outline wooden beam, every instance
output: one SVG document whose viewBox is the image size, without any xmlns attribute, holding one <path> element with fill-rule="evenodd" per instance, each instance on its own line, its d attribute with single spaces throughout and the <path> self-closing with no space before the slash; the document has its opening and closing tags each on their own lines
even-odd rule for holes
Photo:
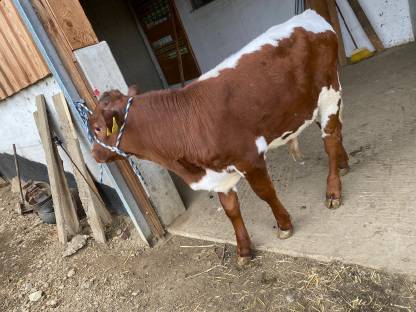
<svg viewBox="0 0 416 312">
<path fill-rule="evenodd" d="M 335 3 L 335 0 L 326 0 L 327 5 L 330 18 L 330 22 L 334 29 L 337 35 L 338 39 L 338 60 L 340 65 L 343 66 L 347 64 L 347 61 L 343 39 L 339 22 L 338 15 Z"/>
<path fill-rule="evenodd" d="M 133 195 L 142 213 L 150 227 L 153 234 L 158 238 L 163 238 L 166 232 L 156 212 L 151 204 L 149 199 L 141 183 L 138 179 L 127 159 L 116 161 L 116 164 L 120 171 L 127 174 L 124 175 L 125 180 Z"/>
<path fill-rule="evenodd" d="M 50 5 L 48 0 L 32 0 L 32 5 L 48 35 L 49 38 L 53 44 L 74 84 L 81 96 L 87 103 L 89 107 L 95 108 L 96 100 L 93 91 L 87 85 L 81 72 L 77 69 L 75 56 L 73 55 L 71 46 L 60 26 Z"/>
<path fill-rule="evenodd" d="M 43 95 L 37 95 L 36 100 L 37 112 L 34 112 L 34 116 L 42 143 L 44 149 L 47 166 L 49 181 L 51 189 L 55 215 L 57 226 L 58 238 L 60 242 L 65 244 L 68 240 L 68 235 L 76 235 L 79 231 L 79 224 L 75 208 L 68 185 L 66 180 L 62 162 L 59 156 L 56 145 L 52 142 L 52 136 L 50 130 L 48 116 L 46 106 Z"/>
<path fill-rule="evenodd" d="M 59 127 L 61 131 L 64 145 L 73 162 L 73 170 L 78 189 L 80 199 L 82 203 L 95 240 L 100 243 L 105 243 L 106 239 L 104 226 L 101 215 L 106 220 L 111 219 L 110 215 L 106 209 L 103 202 L 87 169 L 82 154 L 76 131 L 72 122 L 71 116 L 63 93 L 60 93 L 53 96 L 53 101 L 59 120 Z"/>
<path fill-rule="evenodd" d="M 80 95 L 85 101 L 88 107 L 94 109 L 97 104 L 97 100 L 91 87 L 77 63 L 69 43 L 59 25 L 56 19 L 48 0 L 32 0 L 32 4 L 49 37 L 56 49 L 67 71 Z M 153 235 L 157 237 L 163 236 L 165 232 L 158 217 L 138 178 L 127 161 L 115 161 L 136 201 L 152 230 Z M 153 222 L 149 221 L 151 217 Z"/>
<path fill-rule="evenodd" d="M 371 24 L 361 6 L 358 0 L 348 0 L 349 3 L 353 11 L 368 37 L 371 42 L 377 51 L 380 52 L 384 51 L 384 46 Z"/>
<path fill-rule="evenodd" d="M 338 40 L 338 61 L 341 66 L 347 65 L 347 60 L 345 52 L 344 44 L 341 31 L 337 13 L 334 0 L 306 0 L 306 8 L 312 9 L 316 11 L 320 15 L 326 19 L 333 27 L 337 34 Z"/>
<path fill-rule="evenodd" d="M 331 21 L 326 0 L 306 0 L 305 7 L 309 9 L 315 10 L 318 14 L 325 18 L 330 24 L 331 22 Z"/>
<path fill-rule="evenodd" d="M 98 40 L 94 31 L 79 1 L 80 0 L 48 0 L 49 5 L 60 28 L 68 42 L 72 50 L 74 50 L 92 45 L 98 43 Z"/>
</svg>

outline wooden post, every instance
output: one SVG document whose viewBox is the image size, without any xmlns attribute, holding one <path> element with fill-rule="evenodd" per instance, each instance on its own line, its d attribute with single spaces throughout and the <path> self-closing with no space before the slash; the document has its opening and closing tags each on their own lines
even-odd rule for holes
<svg viewBox="0 0 416 312">
<path fill-rule="evenodd" d="M 338 40 L 338 60 L 340 65 L 343 66 L 347 64 L 347 61 L 343 39 L 339 22 L 337 10 L 336 9 L 335 0 L 326 0 L 327 5 L 330 18 L 330 22 L 334 29 L 337 34 Z"/>
<path fill-rule="evenodd" d="M 329 14 L 328 7 L 326 3 L 326 0 L 306 0 L 305 7 L 306 5 L 306 8 L 315 10 L 318 14 L 325 18 L 330 24 L 331 22 L 330 16 Z"/>
<path fill-rule="evenodd" d="M 61 130 L 65 147 L 73 162 L 73 171 L 77 184 L 80 198 L 87 216 L 93 235 L 96 241 L 102 243 L 106 242 L 105 231 L 103 223 L 111 221 L 111 217 L 109 213 L 106 209 L 103 202 L 87 169 L 82 154 L 76 131 L 73 125 L 70 113 L 63 93 L 60 93 L 53 96 L 54 105 L 60 121 L 59 126 Z"/>
<path fill-rule="evenodd" d="M 65 244 L 68 240 L 68 235 L 76 235 L 79 231 L 79 224 L 74 204 L 70 192 L 65 176 L 62 161 L 59 156 L 56 145 L 53 143 L 49 125 L 48 115 L 43 95 L 37 95 L 36 100 L 37 112 L 34 112 L 34 116 L 42 143 L 44 149 L 46 161 L 53 202 L 59 241 Z"/>
<path fill-rule="evenodd" d="M 125 180 L 131 191 L 137 203 L 139 203 L 139 208 L 141 211 L 153 234 L 157 238 L 161 238 L 165 236 L 166 232 L 156 212 L 152 206 L 143 187 L 143 186 L 136 176 L 134 172 L 132 173 L 134 174 L 124 175 Z M 124 159 L 116 162 L 117 166 L 121 172 L 129 171 L 129 170 L 133 171 L 130 164 L 129 164 L 128 160 Z"/>
<path fill-rule="evenodd" d="M 306 0 L 306 7 L 314 10 L 323 17 L 332 25 L 334 29 L 337 34 L 338 40 L 338 59 L 339 65 L 343 66 L 347 64 L 347 60 L 345 52 L 344 44 L 337 14 L 334 0 Z"/>
<path fill-rule="evenodd" d="M 380 52 L 384 51 L 384 46 L 371 24 L 361 6 L 357 0 L 348 0 L 349 3 L 353 11 L 368 37 L 371 42 L 374 46 L 378 52 Z"/>
</svg>

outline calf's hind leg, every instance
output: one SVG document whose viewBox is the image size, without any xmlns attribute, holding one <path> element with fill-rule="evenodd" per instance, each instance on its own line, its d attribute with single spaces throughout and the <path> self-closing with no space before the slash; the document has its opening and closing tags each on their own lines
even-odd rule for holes
<svg viewBox="0 0 416 312">
<path fill-rule="evenodd" d="M 235 233 L 237 244 L 237 264 L 242 265 L 247 264 L 251 259 L 251 242 L 243 220 L 241 214 L 237 193 L 233 191 L 231 191 L 226 194 L 222 193 L 218 193 L 219 199 L 223 207 L 226 214 L 232 223 Z"/>
<path fill-rule="evenodd" d="M 332 88 L 324 88 L 321 93 L 319 99 L 319 111 L 321 128 L 326 154 L 327 152 L 329 163 L 329 171 L 327 179 L 326 202 L 326 206 L 331 209 L 339 208 L 341 204 L 341 188 L 340 169 L 344 172 L 348 172 L 348 156 L 342 144 L 342 124 L 340 118 L 340 111 L 342 103 L 341 92 L 336 90 Z"/>
<path fill-rule="evenodd" d="M 278 227 L 278 237 L 281 239 L 285 239 L 290 237 L 293 233 L 293 228 L 289 214 L 277 197 L 273 184 L 269 176 L 265 162 L 261 159 L 261 163 L 257 165 L 257 166 L 246 171 L 246 178 L 252 189 L 261 199 L 268 203 L 271 208 L 277 223 Z"/>
</svg>

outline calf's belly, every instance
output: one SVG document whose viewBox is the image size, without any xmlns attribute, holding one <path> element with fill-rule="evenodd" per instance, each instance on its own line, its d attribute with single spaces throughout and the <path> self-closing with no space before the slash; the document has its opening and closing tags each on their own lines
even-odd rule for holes
<svg viewBox="0 0 416 312">
<path fill-rule="evenodd" d="M 206 169 L 206 174 L 197 182 L 191 183 L 190 186 L 193 190 L 202 190 L 218 192 L 227 194 L 231 189 L 235 189 L 237 184 L 243 175 L 234 166 L 230 166 L 220 172 L 215 171 L 210 169 Z"/>
<path fill-rule="evenodd" d="M 318 107 L 316 107 L 313 112 L 312 115 L 311 119 L 307 119 L 298 127 L 296 131 L 288 131 L 284 132 L 281 136 L 275 139 L 268 144 L 268 149 L 274 149 L 280 146 L 284 145 L 290 140 L 295 138 L 305 129 L 311 124 L 315 121 L 318 115 Z"/>
</svg>

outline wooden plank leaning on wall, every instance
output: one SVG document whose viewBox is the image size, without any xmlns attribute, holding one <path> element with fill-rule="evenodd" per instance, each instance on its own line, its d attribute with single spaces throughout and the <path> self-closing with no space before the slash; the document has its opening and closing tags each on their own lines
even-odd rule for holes
<svg viewBox="0 0 416 312">
<path fill-rule="evenodd" d="M 111 216 L 104 204 L 87 169 L 81 150 L 80 144 L 78 138 L 66 100 L 62 92 L 53 96 L 54 107 L 58 115 L 59 127 L 61 131 L 63 144 L 73 163 L 72 162 L 73 171 L 78 188 L 78 191 L 81 202 L 87 217 L 88 222 L 91 228 L 94 239 L 98 242 L 102 243 L 106 243 L 105 229 L 104 224 L 107 224 L 111 222 Z"/>
<path fill-rule="evenodd" d="M 38 95 L 36 98 L 36 104 L 37 110 L 34 114 L 35 121 L 39 132 L 45 154 L 47 165 L 49 181 L 52 195 L 57 226 L 58 238 L 61 243 L 65 244 L 68 240 L 68 236 L 72 236 L 78 233 L 80 227 L 76 212 L 76 208 L 72 199 L 63 168 L 63 164 L 58 152 L 57 146 L 53 143 L 47 109 L 43 95 Z"/>
<path fill-rule="evenodd" d="M 61 23 L 56 18 L 62 14 L 54 13 L 61 10 L 61 1 L 53 0 L 32 0 L 32 4 L 48 35 L 60 56 L 62 61 L 70 76 L 80 95 L 86 102 L 89 107 L 94 109 L 97 104 L 97 100 L 82 71 L 77 62 L 73 52 L 77 48 L 82 48 L 77 44 L 71 42 L 70 38 L 74 37 L 74 27 L 61 27 Z M 165 234 L 164 228 L 156 212 L 152 206 L 141 183 L 131 167 L 127 159 L 115 162 L 123 176 L 141 210 L 155 237 L 162 238 Z M 65 0 L 65 10 L 71 11 L 73 16 L 76 16 L 77 21 L 83 20 L 83 25 L 89 25 L 82 32 L 93 32 L 90 24 L 78 0 Z M 85 35 L 86 38 L 96 38 L 91 41 L 87 41 L 87 45 L 99 43 L 95 35 Z"/>
<path fill-rule="evenodd" d="M 89 21 L 86 17 L 79 1 L 59 0 L 48 0 L 49 4 L 53 11 L 56 20 L 65 35 L 72 50 L 78 49 L 98 43 L 98 40 Z"/>
<path fill-rule="evenodd" d="M 10 96 L 28 86 L 47 76 L 49 71 L 45 63 L 14 6 L 11 0 L 1 0 L 0 3 L 0 100 Z"/>
</svg>

